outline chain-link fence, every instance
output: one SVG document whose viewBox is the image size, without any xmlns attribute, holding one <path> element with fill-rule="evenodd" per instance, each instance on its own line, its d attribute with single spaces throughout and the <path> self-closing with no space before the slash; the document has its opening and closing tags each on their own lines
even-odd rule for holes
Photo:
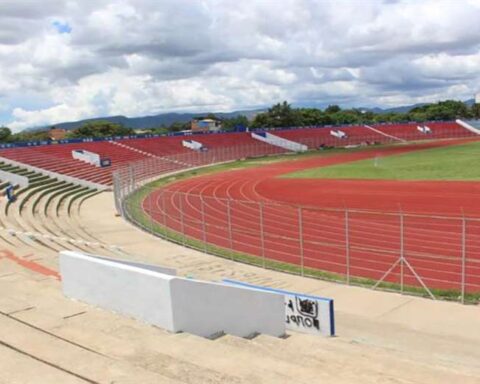
<svg viewBox="0 0 480 384">
<path fill-rule="evenodd" d="M 206 196 L 194 191 L 186 193 L 167 187 L 148 185 L 149 181 L 182 169 L 252 156 L 264 156 L 282 151 L 261 145 L 253 147 L 224 148 L 220 151 L 212 150 L 208 154 L 196 153 L 166 158 L 155 158 L 130 165 L 114 174 L 115 199 L 118 211 L 129 220 L 148 231 L 183 245 L 216 255 L 266 268 L 358 285 L 362 285 L 464 302 L 476 302 L 480 296 L 480 217 L 424 215 L 401 212 L 382 212 L 348 209 L 322 209 L 313 207 Z"/>
</svg>

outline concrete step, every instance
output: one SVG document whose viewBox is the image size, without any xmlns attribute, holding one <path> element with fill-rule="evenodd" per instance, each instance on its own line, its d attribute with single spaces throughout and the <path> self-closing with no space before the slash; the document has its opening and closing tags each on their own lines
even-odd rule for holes
<svg viewBox="0 0 480 384">
<path fill-rule="evenodd" d="M 84 348 L 55 337 L 25 325 L 9 317 L 0 315 L 0 341 L 2 345 L 9 345 L 24 354 L 45 362 L 54 362 L 54 365 L 64 372 L 69 372 L 71 376 L 82 379 L 86 381 L 99 383 L 104 382 L 123 382 L 127 380 L 131 381 L 133 377 L 138 378 L 141 383 L 178 383 L 183 381 L 169 379 L 160 373 L 140 368 L 126 361 L 120 361 Z"/>
</svg>

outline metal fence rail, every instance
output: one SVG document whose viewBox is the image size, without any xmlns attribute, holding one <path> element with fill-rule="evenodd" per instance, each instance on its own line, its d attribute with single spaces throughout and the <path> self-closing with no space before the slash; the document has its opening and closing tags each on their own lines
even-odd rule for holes
<svg viewBox="0 0 480 384">
<path fill-rule="evenodd" d="M 247 157 L 282 153 L 279 149 L 261 144 L 212 150 L 208 154 L 196 153 L 152 159 L 128 165 L 114 174 L 114 188 L 116 207 L 123 216 L 148 231 L 184 245 L 209 253 L 264 267 L 352 284 L 358 284 L 439 298 L 468 302 L 477 301 L 480 296 L 480 218 L 463 216 L 423 215 L 401 212 L 382 212 L 348 209 L 322 209 L 315 207 L 222 198 L 194 193 L 186 193 L 166 188 L 160 189 L 146 185 L 151 180 L 180 170 Z"/>
</svg>

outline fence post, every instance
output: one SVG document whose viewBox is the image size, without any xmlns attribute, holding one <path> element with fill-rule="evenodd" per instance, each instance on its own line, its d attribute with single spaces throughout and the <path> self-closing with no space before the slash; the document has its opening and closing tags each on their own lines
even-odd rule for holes
<svg viewBox="0 0 480 384">
<path fill-rule="evenodd" d="M 466 224 L 467 224 L 465 216 L 463 214 L 462 219 L 462 262 L 461 273 L 462 273 L 461 280 L 461 303 L 463 304 L 465 303 L 466 283 Z"/>
<path fill-rule="evenodd" d="M 162 198 L 162 202 L 163 220 L 163 224 L 164 228 L 163 233 L 164 231 L 164 237 L 167 238 L 167 217 L 165 195 L 165 190 L 162 190 L 161 196 Z"/>
<path fill-rule="evenodd" d="M 132 189 L 132 166 L 130 165 L 128 165 L 128 170 L 127 181 L 128 179 L 127 186 L 127 194 L 130 194 Z"/>
<path fill-rule="evenodd" d="M 150 226 L 150 233 L 154 234 L 154 216 L 152 208 L 152 195 L 151 191 L 148 195 L 148 214 L 147 214 Z"/>
<path fill-rule="evenodd" d="M 263 207 L 263 202 L 259 202 L 259 207 L 260 219 L 259 217 L 260 223 L 260 227 L 261 245 L 262 265 L 264 269 L 266 267 L 265 256 L 265 245 L 264 230 L 264 226 Z"/>
<path fill-rule="evenodd" d="M 182 237 L 182 243 L 184 247 L 186 243 L 185 225 L 184 220 L 183 200 L 183 197 L 181 191 L 179 194 L 179 205 L 180 221 Z"/>
<path fill-rule="evenodd" d="M 204 203 L 203 196 L 200 196 L 201 204 L 201 218 L 202 226 L 203 238 L 204 248 L 204 252 L 207 253 L 207 234 L 206 230 L 205 213 L 205 208 Z"/>
<path fill-rule="evenodd" d="M 300 255 L 301 261 L 300 259 L 301 265 L 301 275 L 304 276 L 304 253 L 303 232 L 303 216 L 302 207 L 298 207 L 298 214 L 299 234 Z"/>
<path fill-rule="evenodd" d="M 345 248 L 346 254 L 346 265 L 347 283 L 349 286 L 350 282 L 350 251 L 349 230 L 349 213 L 348 209 L 345 209 L 345 244 L 346 250 Z"/>
<path fill-rule="evenodd" d="M 234 254 L 233 245 L 233 235 L 232 231 L 231 212 L 231 202 L 230 198 L 227 198 L 227 222 L 228 230 L 229 244 L 231 252 L 231 258 L 232 260 L 234 259 L 233 252 Z"/>
<path fill-rule="evenodd" d="M 402 211 L 400 211 L 400 277 L 401 281 L 400 283 L 401 293 L 405 292 L 404 291 L 404 239 L 404 216 Z"/>
</svg>

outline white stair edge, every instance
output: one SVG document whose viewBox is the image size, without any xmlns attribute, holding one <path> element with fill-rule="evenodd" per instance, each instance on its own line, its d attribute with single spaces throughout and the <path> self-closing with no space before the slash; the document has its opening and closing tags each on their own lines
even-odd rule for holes
<svg viewBox="0 0 480 384">
<path fill-rule="evenodd" d="M 478 135 L 480 135 L 480 129 L 478 129 L 463 121 L 459 119 L 458 119 L 454 121 L 463 127 L 468 130 Z"/>
<path fill-rule="evenodd" d="M 397 137 L 383 132 L 379 130 L 374 128 L 374 127 L 368 125 L 364 125 L 364 127 L 369 129 L 377 133 L 382 135 L 393 139 L 402 142 L 407 142 L 407 140 L 400 138 Z"/>
</svg>

